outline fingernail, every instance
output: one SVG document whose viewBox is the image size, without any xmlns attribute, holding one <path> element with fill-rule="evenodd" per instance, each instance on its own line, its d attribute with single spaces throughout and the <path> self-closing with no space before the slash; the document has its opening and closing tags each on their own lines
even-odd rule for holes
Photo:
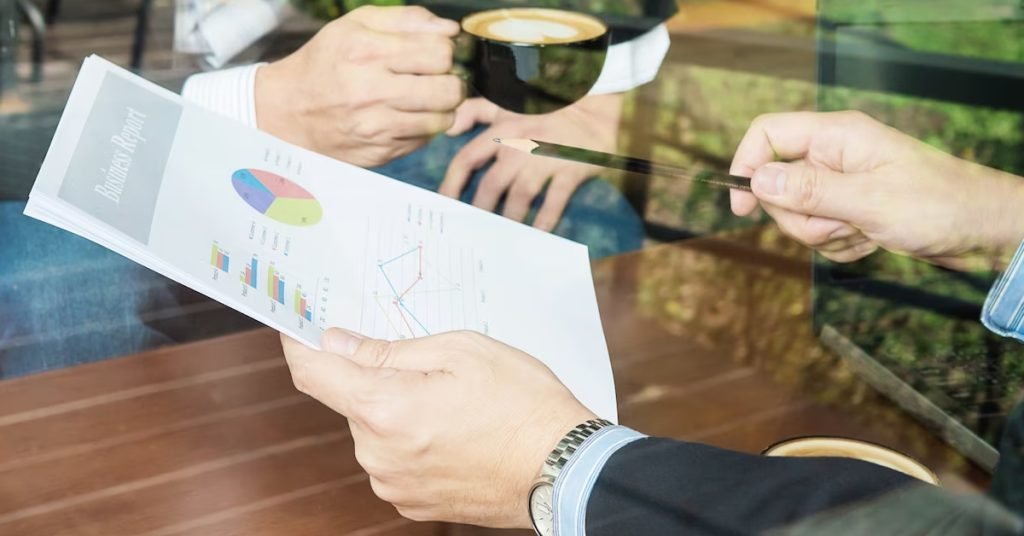
<svg viewBox="0 0 1024 536">
<path fill-rule="evenodd" d="M 553 229 L 553 225 L 548 221 L 535 221 L 534 224 L 535 228 L 547 232 L 551 232 Z"/>
<path fill-rule="evenodd" d="M 338 328 L 334 328 L 325 332 L 322 341 L 322 345 L 325 351 L 332 353 L 348 356 L 355 354 L 363 339 L 361 335 Z"/>
<path fill-rule="evenodd" d="M 778 166 L 768 164 L 756 170 L 752 178 L 752 188 L 754 192 L 771 196 L 780 195 L 784 190 L 786 177 L 785 170 Z"/>
</svg>

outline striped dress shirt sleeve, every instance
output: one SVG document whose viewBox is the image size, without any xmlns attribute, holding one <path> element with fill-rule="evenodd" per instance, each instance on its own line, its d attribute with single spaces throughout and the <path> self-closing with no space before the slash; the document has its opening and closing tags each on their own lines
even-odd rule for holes
<svg viewBox="0 0 1024 536">
<path fill-rule="evenodd" d="M 250 127 L 257 127 L 255 95 L 255 79 L 257 70 L 264 64 L 261 63 L 193 75 L 186 80 L 181 93 L 184 98 L 212 111 L 225 115 Z"/>
<path fill-rule="evenodd" d="M 1024 243 L 1018 249 L 1007 269 L 1000 277 L 990 291 L 985 302 L 981 319 L 984 325 L 992 331 L 1003 336 L 1015 338 L 1024 341 L 1024 327 L 1021 322 L 1024 318 L 1024 268 L 1022 268 L 1022 259 L 1024 259 Z"/>
</svg>

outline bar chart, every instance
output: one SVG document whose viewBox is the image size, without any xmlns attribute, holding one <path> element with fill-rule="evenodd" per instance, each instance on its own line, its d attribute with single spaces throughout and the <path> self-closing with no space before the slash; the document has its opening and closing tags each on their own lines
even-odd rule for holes
<svg viewBox="0 0 1024 536">
<path fill-rule="evenodd" d="M 273 263 L 271 263 L 268 268 L 267 283 L 268 296 L 275 302 L 284 305 L 285 303 L 285 288 L 286 280 L 285 276 L 279 273 Z"/>
<path fill-rule="evenodd" d="M 223 272 L 228 272 L 229 268 L 230 257 L 227 251 L 220 247 L 218 243 L 214 242 L 212 245 L 210 264 L 217 269 Z"/>
<path fill-rule="evenodd" d="M 257 289 L 258 259 L 256 255 L 253 255 L 249 264 L 245 266 L 243 273 L 241 275 L 241 281 L 247 286 L 253 289 Z"/>
<path fill-rule="evenodd" d="M 328 312 L 330 279 L 320 271 L 309 270 L 307 266 L 297 264 L 263 244 L 253 243 L 251 235 L 250 240 L 235 241 L 219 238 L 210 242 L 209 261 L 212 280 L 221 282 L 225 291 L 237 296 L 249 303 L 258 302 L 261 310 L 302 330 L 309 328 L 325 330 L 328 323 Z M 270 300 L 264 302 L 264 296 Z M 232 263 L 232 256 L 236 257 Z"/>
<path fill-rule="evenodd" d="M 304 293 L 301 286 L 296 286 L 296 289 L 294 293 L 294 308 L 296 313 L 302 318 L 310 322 L 313 320 L 313 312 L 312 305 L 310 302 L 306 293 Z"/>
</svg>

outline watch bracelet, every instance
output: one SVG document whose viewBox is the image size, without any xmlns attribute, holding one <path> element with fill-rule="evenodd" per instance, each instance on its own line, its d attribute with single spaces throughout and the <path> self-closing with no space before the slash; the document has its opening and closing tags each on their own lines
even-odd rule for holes
<svg viewBox="0 0 1024 536">
<path fill-rule="evenodd" d="M 615 424 L 605 419 L 592 419 L 580 424 L 567 433 L 559 442 L 549 455 L 544 465 L 559 472 L 571 457 L 587 438 L 595 433 L 602 428 Z"/>
</svg>

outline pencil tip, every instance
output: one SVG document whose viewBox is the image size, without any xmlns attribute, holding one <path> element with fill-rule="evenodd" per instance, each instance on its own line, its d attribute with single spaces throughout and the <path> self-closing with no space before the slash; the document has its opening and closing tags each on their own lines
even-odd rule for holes
<svg viewBox="0 0 1024 536">
<path fill-rule="evenodd" d="M 530 153 L 540 145 L 536 142 L 527 138 L 494 138 L 494 141 L 500 144 L 504 147 L 507 147 L 524 152 Z"/>
</svg>

